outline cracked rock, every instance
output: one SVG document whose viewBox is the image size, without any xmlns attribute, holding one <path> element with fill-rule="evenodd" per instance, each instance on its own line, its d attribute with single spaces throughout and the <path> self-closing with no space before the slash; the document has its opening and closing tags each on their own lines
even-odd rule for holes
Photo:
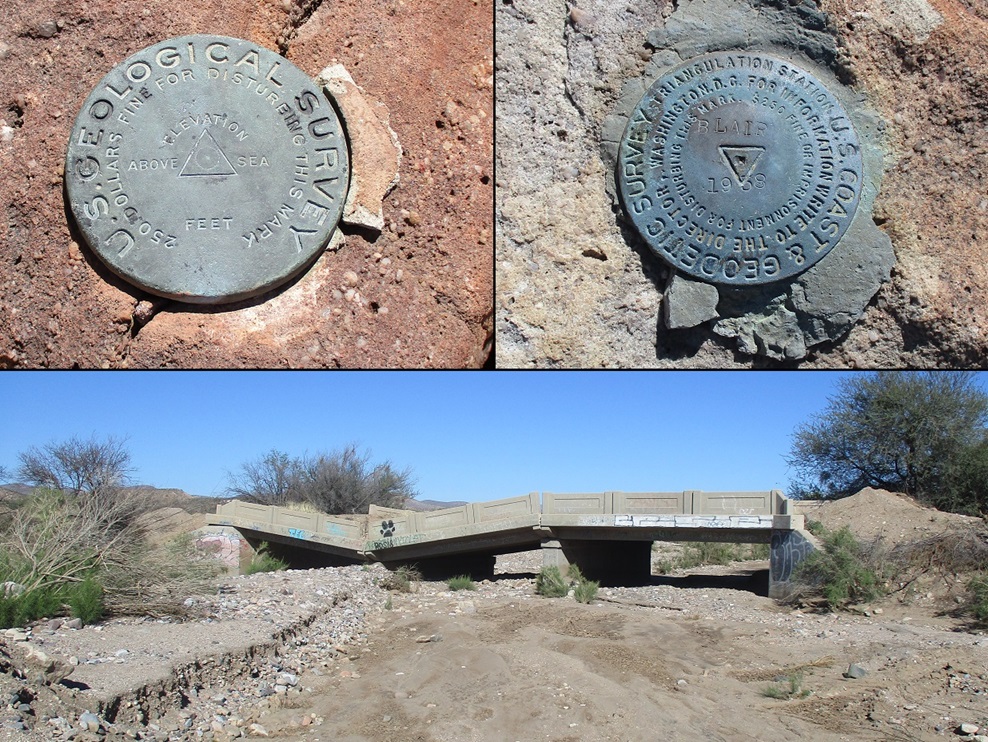
<svg viewBox="0 0 988 742">
<path fill-rule="evenodd" d="M 386 106 L 367 97 L 343 66 L 338 64 L 325 68 L 315 80 L 337 104 L 345 126 L 351 155 L 351 180 L 342 218 L 343 222 L 380 232 L 384 228 L 383 199 L 398 183 L 402 152 L 396 133 L 389 127 L 389 115 Z"/>
</svg>

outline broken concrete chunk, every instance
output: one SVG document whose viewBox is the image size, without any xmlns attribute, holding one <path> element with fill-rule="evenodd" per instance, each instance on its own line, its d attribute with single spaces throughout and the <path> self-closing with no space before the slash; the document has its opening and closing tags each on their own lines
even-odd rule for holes
<svg viewBox="0 0 988 742">
<path fill-rule="evenodd" d="M 337 105 L 345 126 L 351 154 L 351 180 L 342 218 L 344 223 L 360 226 L 380 232 L 383 228 L 383 198 L 398 184 L 402 150 L 396 134 L 389 125 L 389 114 L 386 107 L 365 95 L 342 65 L 337 64 L 326 68 L 316 77 L 316 84 L 322 87 Z"/>
</svg>

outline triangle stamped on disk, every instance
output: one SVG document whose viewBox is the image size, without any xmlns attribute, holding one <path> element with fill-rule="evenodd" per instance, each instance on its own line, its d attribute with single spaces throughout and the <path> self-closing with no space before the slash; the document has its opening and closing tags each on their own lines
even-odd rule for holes
<svg viewBox="0 0 988 742">
<path fill-rule="evenodd" d="M 722 157 L 733 173 L 739 185 L 744 185 L 753 174 L 759 162 L 765 151 L 765 147 L 749 146 L 732 146 L 722 145 L 718 147 Z"/>
<path fill-rule="evenodd" d="M 193 146 L 179 176 L 202 176 L 237 175 L 236 171 L 215 140 L 207 130 L 203 130 L 200 136 Z"/>
</svg>

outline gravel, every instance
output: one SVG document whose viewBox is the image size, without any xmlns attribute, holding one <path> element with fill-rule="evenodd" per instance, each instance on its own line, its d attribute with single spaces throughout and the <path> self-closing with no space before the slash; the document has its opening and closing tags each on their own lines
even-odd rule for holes
<svg viewBox="0 0 988 742">
<path fill-rule="evenodd" d="M 189 597 L 184 605 L 195 618 L 123 618 L 74 630 L 66 624 L 40 624 L 28 632 L 28 641 L 54 656 L 62 657 L 75 666 L 67 688 L 58 687 L 62 702 L 39 693 L 30 710 L 3 715 L 0 739 L 85 739 L 87 734 L 104 739 L 201 740 L 236 738 L 247 734 L 258 735 L 258 715 L 269 707 L 290 703 L 307 689 L 299 682 L 304 672 L 319 675 L 350 664 L 348 655 L 363 641 L 366 616 L 383 610 L 387 595 L 374 582 L 385 573 L 384 567 L 348 567 L 278 572 L 227 578 L 216 595 Z M 0 675 L 0 682 L 14 679 Z"/>
<path fill-rule="evenodd" d="M 193 618 L 126 618 L 72 630 L 67 622 L 42 622 L 26 633 L 28 642 L 74 666 L 66 686 L 35 686 L 0 672 L 0 740 L 79 740 L 122 739 L 215 741 L 268 735 L 265 725 L 276 708 L 312 710 L 312 686 L 321 677 L 342 679 L 359 678 L 371 627 L 388 620 L 389 594 L 375 583 L 388 572 L 379 565 L 266 573 L 225 579 L 216 595 L 189 597 L 184 603 Z M 870 674 L 906 661 L 919 649 L 945 647 L 984 652 L 988 637 L 948 629 L 945 619 L 889 601 L 867 615 L 845 613 L 817 614 L 783 606 L 750 590 L 730 588 L 730 579 L 744 580 L 746 571 L 768 568 L 765 562 L 690 570 L 692 585 L 661 578 L 644 587 L 599 589 L 598 601 L 620 604 L 629 611 L 666 612 L 685 621 L 724 622 L 732 633 L 769 645 L 804 647 L 807 656 L 817 656 L 837 644 L 872 658 L 861 667 Z M 495 579 L 476 582 L 476 590 L 453 592 L 442 582 L 413 583 L 414 594 L 402 602 L 402 613 L 456 615 L 471 614 L 493 603 L 543 601 L 534 591 L 534 575 L 541 566 L 541 551 L 499 556 Z M 981 698 L 981 680 L 957 669 L 951 682 Z M 297 722 L 303 726 L 319 726 L 326 720 L 306 710 Z M 417 643 L 443 642 L 443 636 L 419 632 Z M 0 633 L 0 647 L 15 640 Z"/>
</svg>

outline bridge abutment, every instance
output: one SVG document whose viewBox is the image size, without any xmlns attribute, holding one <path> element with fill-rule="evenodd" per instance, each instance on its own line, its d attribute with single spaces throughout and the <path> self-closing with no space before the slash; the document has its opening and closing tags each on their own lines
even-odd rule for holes
<svg viewBox="0 0 988 742">
<path fill-rule="evenodd" d="M 769 589 L 769 597 L 775 599 L 785 599 L 792 593 L 792 575 L 797 566 L 818 547 L 816 540 L 808 531 L 795 530 L 772 530 L 771 539 Z"/>
</svg>

